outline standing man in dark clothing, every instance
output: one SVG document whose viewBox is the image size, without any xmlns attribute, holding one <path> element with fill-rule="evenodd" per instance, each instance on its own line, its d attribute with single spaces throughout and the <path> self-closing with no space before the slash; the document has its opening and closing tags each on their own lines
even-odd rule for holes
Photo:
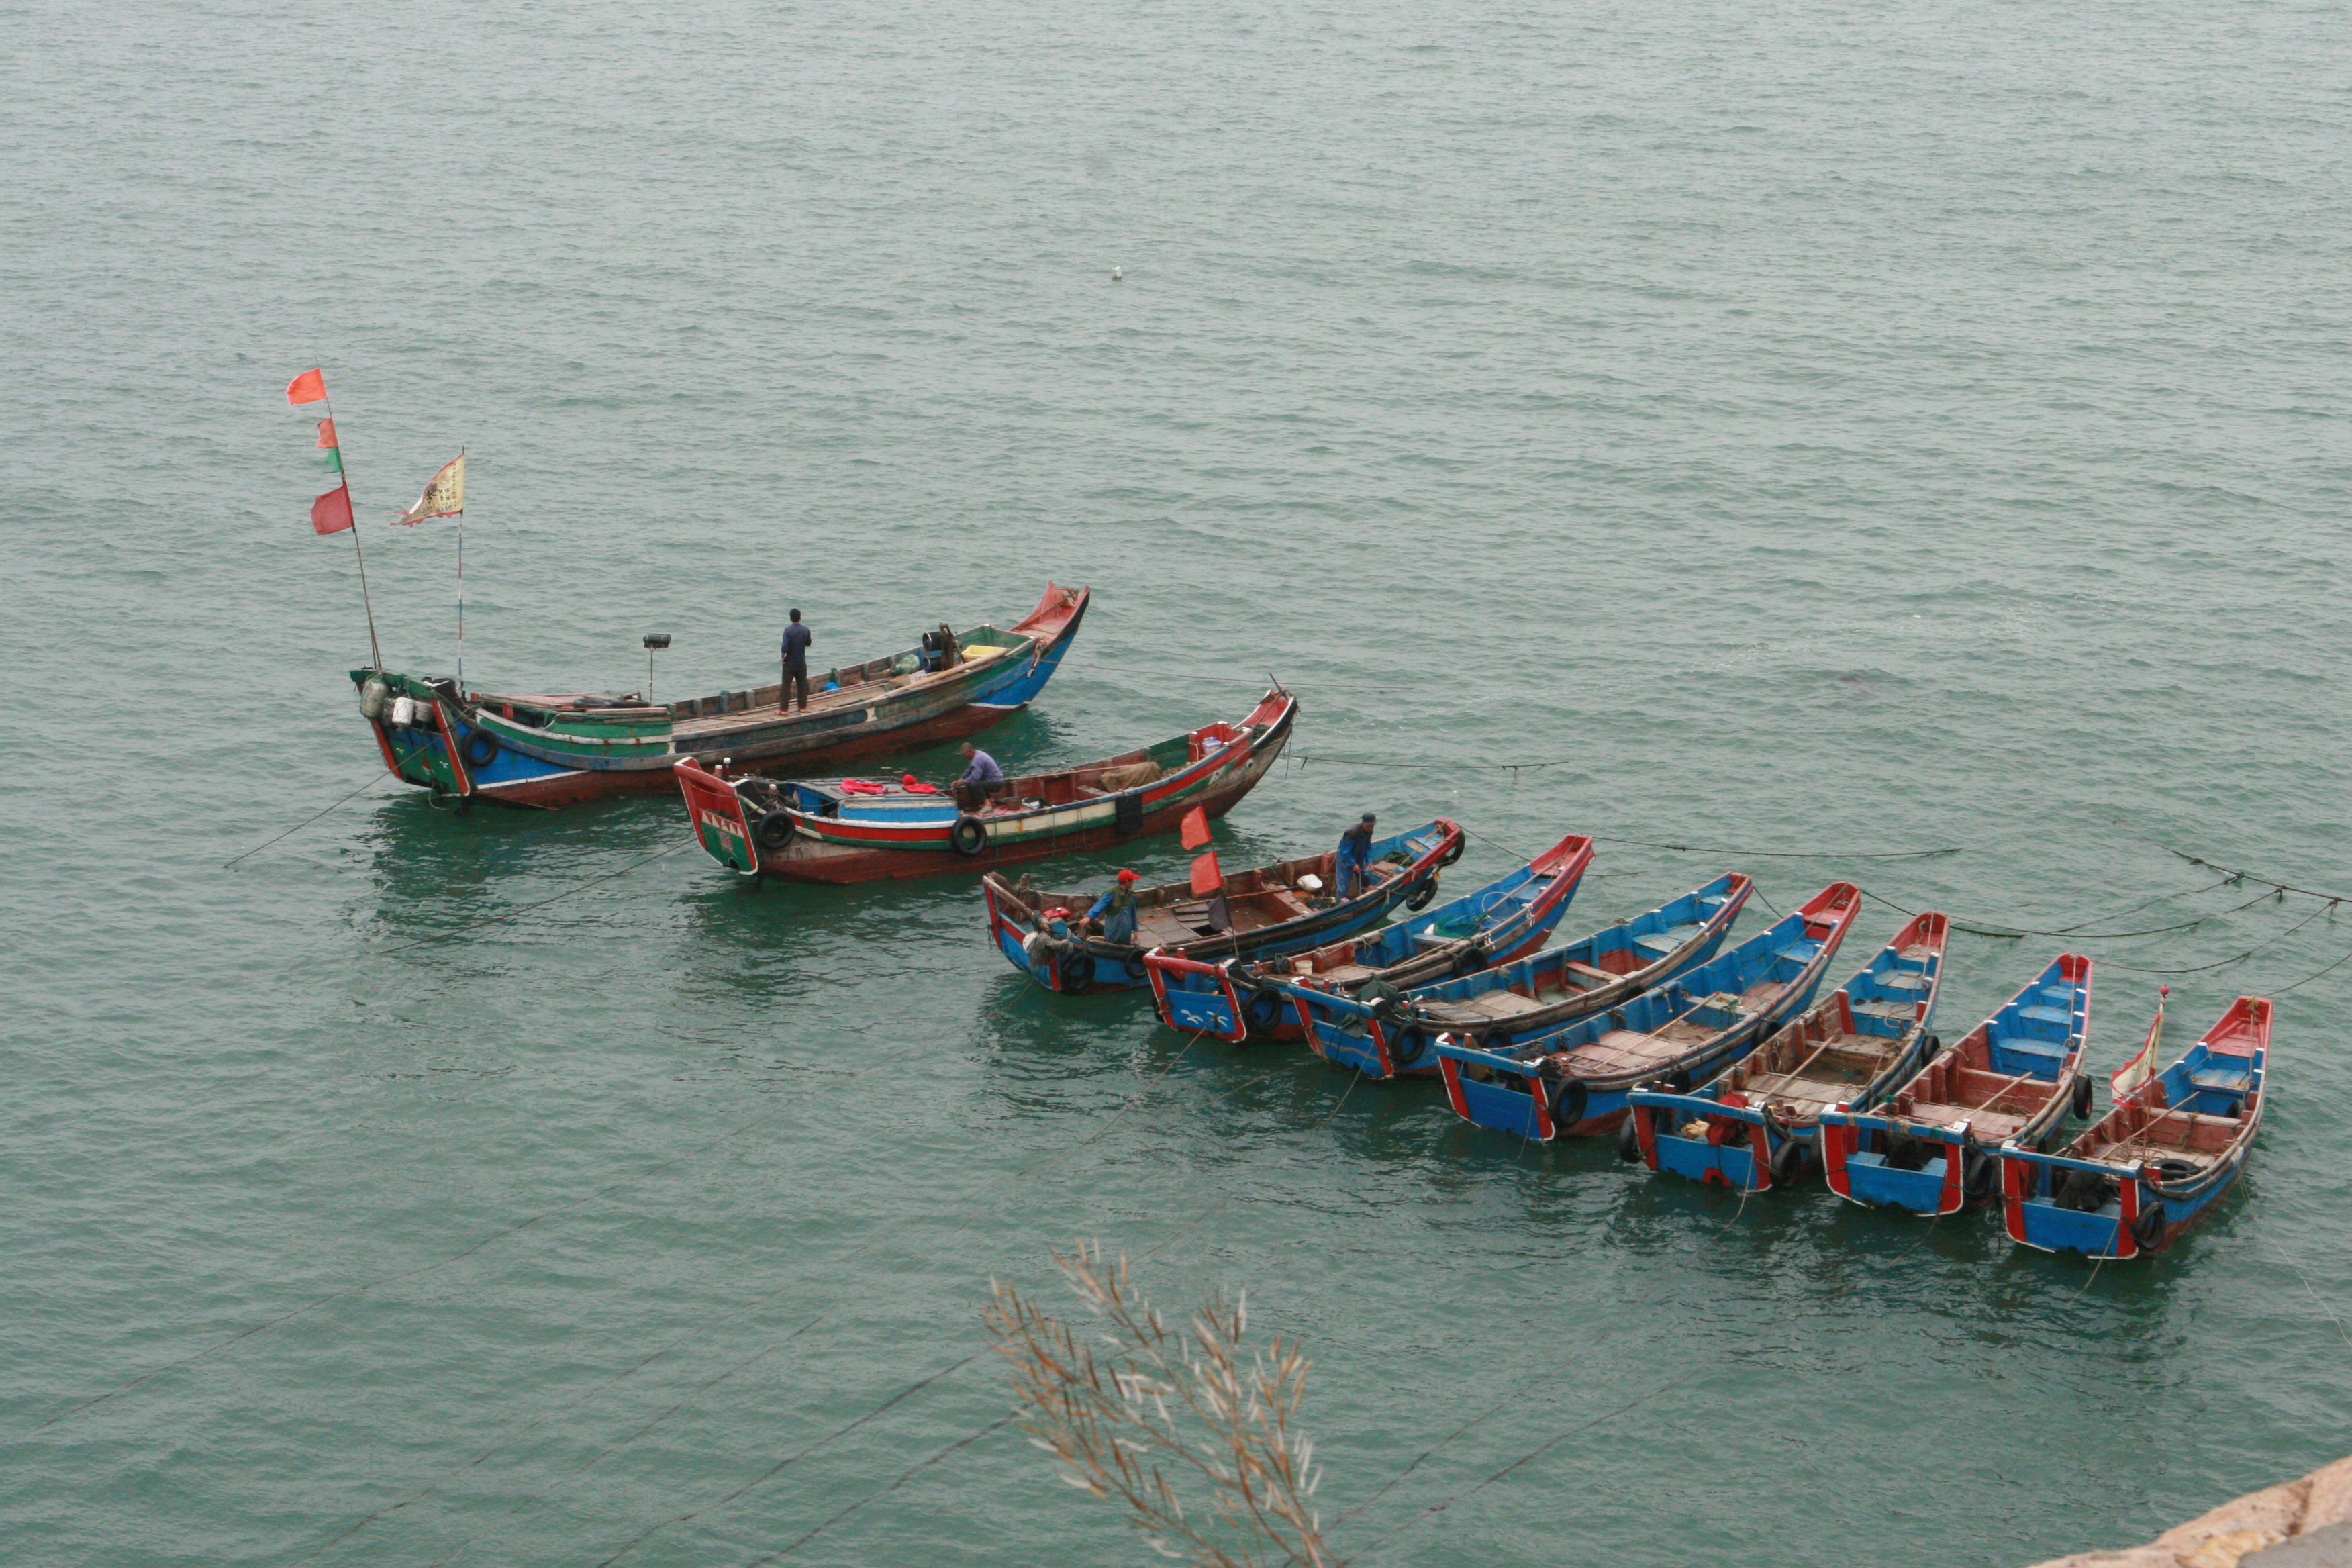
<svg viewBox="0 0 2352 1568">
<path fill-rule="evenodd" d="M 790 610 L 790 623 L 783 632 L 782 647 L 782 679 L 780 684 L 780 711 L 789 710 L 793 689 L 797 685 L 800 709 L 804 711 L 808 706 L 809 689 L 806 653 L 813 641 L 813 633 L 802 621 L 802 613 L 797 607 Z"/>
</svg>

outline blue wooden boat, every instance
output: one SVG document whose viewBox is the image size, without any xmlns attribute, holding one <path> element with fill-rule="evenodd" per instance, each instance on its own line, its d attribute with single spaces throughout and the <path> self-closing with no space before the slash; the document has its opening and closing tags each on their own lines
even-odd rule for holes
<svg viewBox="0 0 2352 1568">
<path fill-rule="evenodd" d="M 1684 1094 L 1637 1089 L 1628 1097 L 1632 1111 L 1620 1133 L 1620 1157 L 1706 1183 L 1752 1193 L 1792 1185 L 1818 1164 L 1819 1115 L 1831 1109 L 1865 1109 L 1915 1073 L 1923 1058 L 1941 1048 L 1931 1030 L 1949 925 L 1945 916 L 1930 910 L 1913 919 L 1843 988 L 1808 1009 L 1719 1077 Z"/>
<path fill-rule="evenodd" d="M 1231 959 L 1213 963 L 1162 951 L 1146 954 L 1157 1012 L 1171 1027 L 1235 1042 L 1247 1038 L 1295 1040 L 1304 1037 L 1305 1024 L 1289 996 L 1292 984 L 1345 996 L 1373 991 L 1389 996 L 1424 982 L 1514 959 L 1540 946 L 1563 915 L 1594 855 L 1591 837 L 1570 834 L 1537 858 L 1470 894 L 1345 942 L 1264 963 Z"/>
<path fill-rule="evenodd" d="M 2079 1252 L 2095 1258 L 2127 1258 L 2161 1251 L 2202 1216 L 2236 1181 L 2251 1151 L 2262 1117 L 2273 1004 L 2267 998 L 2244 996 L 2177 1062 L 2115 1103 L 2105 1117 L 2053 1154 L 2012 1143 L 2000 1149 L 2005 1226 L 2012 1240 L 2042 1250 Z"/>
<path fill-rule="evenodd" d="M 1436 1046 L 1448 1100 L 1457 1115 L 1481 1125 L 1543 1142 L 1613 1131 L 1625 1116 L 1629 1094 L 1639 1085 L 1664 1084 L 1680 1092 L 1714 1078 L 1810 1003 L 1860 907 L 1861 891 L 1851 883 L 1835 882 L 1764 932 L 1657 988 L 1601 1014 L 1523 1043 L 1489 1050 L 1445 1037 Z"/>
<path fill-rule="evenodd" d="M 1822 1155 L 1830 1189 L 1851 1201 L 1940 1216 L 1996 1196 L 2000 1173 L 1995 1150 L 2009 1141 L 2039 1150 L 2056 1139 L 2068 1114 L 2086 1115 L 2092 1098 L 2092 1082 L 2078 1070 L 2089 1019 L 2093 961 L 2080 954 L 2063 954 L 1969 1037 L 1929 1056 L 1920 1068 L 1869 1110 L 1828 1110 L 1819 1116 Z"/>
<path fill-rule="evenodd" d="M 1437 1073 L 1436 1038 L 1445 1033 L 1490 1049 L 1524 1042 L 1629 1000 L 1714 957 L 1753 889 L 1750 878 L 1728 874 L 1665 905 L 1562 946 L 1391 995 L 1376 984 L 1348 997 L 1306 981 L 1270 980 L 1287 1001 L 1311 1049 L 1333 1062 L 1381 1078 Z"/>
<path fill-rule="evenodd" d="M 386 768 L 405 782 L 451 796 L 528 806 L 552 806 L 624 793 L 675 789 L 674 764 L 684 759 L 761 773 L 814 773 L 847 760 L 908 751 L 974 733 L 1017 711 L 1038 697 L 1077 634 L 1090 593 L 1049 584 L 1034 610 L 1011 626 L 925 633 L 920 647 L 865 661 L 835 665 L 800 708 L 785 710 L 782 685 L 761 685 L 665 704 L 641 695 L 502 694 L 463 689 L 456 681 L 369 668 L 350 672 Z"/>
<path fill-rule="evenodd" d="M 1336 850 L 1220 877 L 1199 891 L 1191 881 L 1137 890 L 1139 922 L 1133 942 L 1117 942 L 1085 928 L 1084 916 L 1096 900 L 1089 894 L 1041 892 L 992 872 L 982 879 L 991 937 L 1013 966 L 1056 992 L 1095 993 L 1135 988 L 1150 982 L 1144 954 L 1156 948 L 1196 960 L 1292 952 L 1337 941 L 1367 928 L 1416 898 L 1426 903 L 1441 869 L 1461 857 L 1464 831 L 1449 820 L 1439 819 L 1407 833 L 1375 840 L 1370 847 L 1372 883 L 1353 898 L 1339 899 L 1323 891 L 1335 886 Z"/>
</svg>

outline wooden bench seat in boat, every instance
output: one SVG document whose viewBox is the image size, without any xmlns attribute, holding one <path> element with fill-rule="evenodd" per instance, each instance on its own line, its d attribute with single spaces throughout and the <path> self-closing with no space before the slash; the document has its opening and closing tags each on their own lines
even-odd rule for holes
<svg viewBox="0 0 2352 1568">
<path fill-rule="evenodd" d="M 1915 1100 L 1904 1114 L 1911 1120 L 1934 1125 L 1944 1125 L 1967 1121 L 1979 1142 L 1992 1145 L 2015 1135 L 2023 1129 L 2031 1116 L 1989 1108 Z"/>
<path fill-rule="evenodd" d="M 1612 983 L 1622 978 L 1604 970 L 1575 961 L 1564 961 L 1561 967 L 1567 973 L 1600 983 Z"/>
</svg>

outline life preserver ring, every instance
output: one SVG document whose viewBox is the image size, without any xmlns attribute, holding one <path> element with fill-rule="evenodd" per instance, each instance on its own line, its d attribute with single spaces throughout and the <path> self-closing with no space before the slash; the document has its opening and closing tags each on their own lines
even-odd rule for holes
<svg viewBox="0 0 2352 1568">
<path fill-rule="evenodd" d="M 1583 1080 L 1571 1079 L 1561 1084 L 1552 1098 L 1551 1112 L 1556 1134 L 1564 1132 L 1583 1121 L 1590 1098 L 1589 1087 Z"/>
<path fill-rule="evenodd" d="M 2091 1110 L 2094 1094 L 2094 1088 L 2091 1079 L 2086 1075 L 2077 1077 L 2073 1089 L 2071 1102 L 2074 1114 L 2078 1118 L 2086 1118 Z"/>
<path fill-rule="evenodd" d="M 797 828 L 789 810 L 779 808 L 762 816 L 753 828 L 753 839 L 761 849 L 772 852 L 783 849 L 796 835 Z"/>
<path fill-rule="evenodd" d="M 1082 950 L 1066 955 L 1060 960 L 1057 969 L 1058 989 L 1064 992 L 1083 992 L 1093 984 L 1096 973 L 1096 963 L 1093 955 Z"/>
<path fill-rule="evenodd" d="M 485 730 L 478 728 L 473 730 L 463 743 L 462 750 L 465 761 L 471 769 L 486 769 L 498 756 L 501 748 L 497 738 Z"/>
<path fill-rule="evenodd" d="M 1411 911 L 1417 911 L 1427 906 L 1434 898 L 1438 890 L 1438 879 L 1433 875 L 1423 887 L 1405 901 L 1404 907 Z"/>
<path fill-rule="evenodd" d="M 950 838 L 951 847 L 961 857 L 971 858 L 982 854 L 989 845 L 986 826 L 977 817 L 964 816 L 959 817 L 950 829 Z"/>
</svg>

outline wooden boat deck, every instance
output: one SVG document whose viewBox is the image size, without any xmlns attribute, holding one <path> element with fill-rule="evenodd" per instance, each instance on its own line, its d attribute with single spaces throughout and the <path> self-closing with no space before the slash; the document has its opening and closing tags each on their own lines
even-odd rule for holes
<svg viewBox="0 0 2352 1568">
<path fill-rule="evenodd" d="M 1843 1101 L 1851 1100 L 1854 1089 L 1872 1081 L 1898 1055 L 1903 1042 L 1880 1036 L 1838 1033 L 1820 1042 L 1806 1042 L 1811 1059 L 1798 1072 L 1752 1072 L 1739 1088 L 1750 1097 L 1792 1109 L 1800 1117 L 1811 1118 Z"/>
<path fill-rule="evenodd" d="M 1721 1035 L 1729 1025 L 1696 1022 L 1681 1016 L 1653 1032 L 1622 1029 L 1609 1030 L 1592 1042 L 1577 1049 L 1537 1059 L 1556 1061 L 1573 1078 L 1605 1078 L 1642 1071 L 1676 1058 Z M 1787 987 L 1786 983 L 1764 981 L 1736 995 L 1726 994 L 1704 999 L 1695 1007 L 1748 1016 L 1770 1005 Z"/>
<path fill-rule="evenodd" d="M 1147 905 L 1139 910 L 1135 943 L 1142 948 L 1179 943 L 1229 931 L 1244 933 L 1297 920 L 1331 906 L 1328 897 L 1319 905 L 1309 901 L 1310 896 L 1292 887 L 1274 886 L 1249 891 L 1228 891 L 1226 907 L 1232 924 L 1221 928 L 1210 921 L 1208 899 L 1199 898 L 1178 903 Z M 1371 867 L 1373 883 L 1385 882 L 1403 874 L 1404 868 L 1390 862 Z"/>
</svg>

